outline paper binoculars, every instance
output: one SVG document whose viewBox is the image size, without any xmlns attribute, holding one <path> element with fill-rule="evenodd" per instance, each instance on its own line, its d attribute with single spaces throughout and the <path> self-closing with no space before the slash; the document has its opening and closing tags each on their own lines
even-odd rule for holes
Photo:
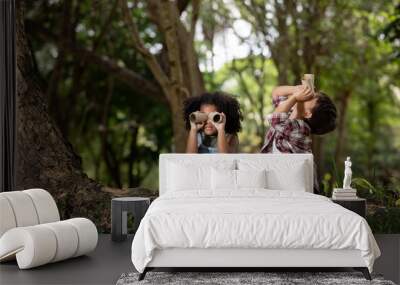
<svg viewBox="0 0 400 285">
<path fill-rule="evenodd" d="M 192 112 L 189 116 L 189 120 L 194 123 L 202 123 L 208 121 L 206 120 L 210 120 L 214 122 L 215 123 L 221 123 L 223 119 L 221 113 L 217 112 L 212 112 L 207 114 L 203 112 L 197 111 L 196 112 Z"/>
</svg>

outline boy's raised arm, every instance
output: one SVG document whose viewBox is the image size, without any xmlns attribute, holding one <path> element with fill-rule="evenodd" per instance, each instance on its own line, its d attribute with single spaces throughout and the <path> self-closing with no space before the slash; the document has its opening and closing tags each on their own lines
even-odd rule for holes
<svg viewBox="0 0 400 285">
<path fill-rule="evenodd" d="M 273 113 L 288 113 L 291 108 L 296 104 L 297 100 L 295 96 L 291 96 L 286 100 L 279 104 L 275 109 Z"/>
<path fill-rule="evenodd" d="M 275 108 L 274 113 L 286 113 L 298 102 L 303 102 L 309 100 L 313 97 L 313 91 L 307 86 L 300 85 L 300 88 L 298 89 L 294 92 L 294 96 L 291 96 L 286 100 L 281 103 Z"/>
<path fill-rule="evenodd" d="M 301 88 L 302 85 L 298 85 L 294 86 L 279 86 L 275 87 L 272 91 L 272 98 L 274 99 L 281 96 L 290 96 Z"/>
</svg>

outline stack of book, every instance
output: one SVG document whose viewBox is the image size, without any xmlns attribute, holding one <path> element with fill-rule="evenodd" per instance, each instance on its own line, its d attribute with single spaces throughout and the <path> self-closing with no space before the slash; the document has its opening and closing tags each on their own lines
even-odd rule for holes
<svg viewBox="0 0 400 285">
<path fill-rule="evenodd" d="M 350 189 L 334 188 L 333 194 L 332 195 L 332 199 L 339 200 L 344 200 L 349 199 L 349 200 L 353 199 L 357 199 L 357 193 L 356 189 Z"/>
</svg>

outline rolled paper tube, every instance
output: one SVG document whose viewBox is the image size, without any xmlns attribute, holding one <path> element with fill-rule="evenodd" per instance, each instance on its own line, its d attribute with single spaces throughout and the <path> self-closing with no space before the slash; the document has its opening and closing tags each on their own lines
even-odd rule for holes
<svg viewBox="0 0 400 285">
<path fill-rule="evenodd" d="M 302 85 L 309 87 L 311 90 L 315 90 L 314 89 L 310 82 L 305 80 L 302 80 Z"/>
<path fill-rule="evenodd" d="M 311 79 L 313 82 L 315 77 L 314 74 L 304 74 L 303 76 L 304 77 L 302 78 L 306 80 Z"/>
<path fill-rule="evenodd" d="M 302 84 L 305 84 L 306 85 L 313 90 L 314 90 L 314 74 L 304 74 L 303 77 Z"/>
<path fill-rule="evenodd" d="M 195 111 L 197 112 L 192 112 L 189 116 L 189 120 L 194 123 L 200 123 L 204 122 L 208 120 L 208 118 L 207 114 L 204 113 L 199 111 Z"/>
<path fill-rule="evenodd" d="M 215 123 L 221 123 L 223 118 L 221 114 L 218 112 L 213 112 L 209 114 L 210 119 Z"/>
</svg>

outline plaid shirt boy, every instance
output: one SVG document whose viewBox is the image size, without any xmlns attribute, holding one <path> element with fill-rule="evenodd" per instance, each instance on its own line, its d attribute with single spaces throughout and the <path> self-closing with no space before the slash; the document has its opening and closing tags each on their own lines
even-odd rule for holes
<svg viewBox="0 0 400 285">
<path fill-rule="evenodd" d="M 309 126 L 304 120 L 298 119 L 290 119 L 291 110 L 287 113 L 273 113 L 268 115 L 267 117 L 270 127 L 265 137 L 265 141 L 264 145 L 261 149 L 262 153 L 272 153 L 273 142 L 275 139 L 275 144 L 278 150 L 283 153 L 312 153 L 312 148 L 311 131 Z M 287 100 L 288 96 L 279 96 L 275 98 L 274 97 L 272 102 L 275 108 L 283 101 Z"/>
</svg>

